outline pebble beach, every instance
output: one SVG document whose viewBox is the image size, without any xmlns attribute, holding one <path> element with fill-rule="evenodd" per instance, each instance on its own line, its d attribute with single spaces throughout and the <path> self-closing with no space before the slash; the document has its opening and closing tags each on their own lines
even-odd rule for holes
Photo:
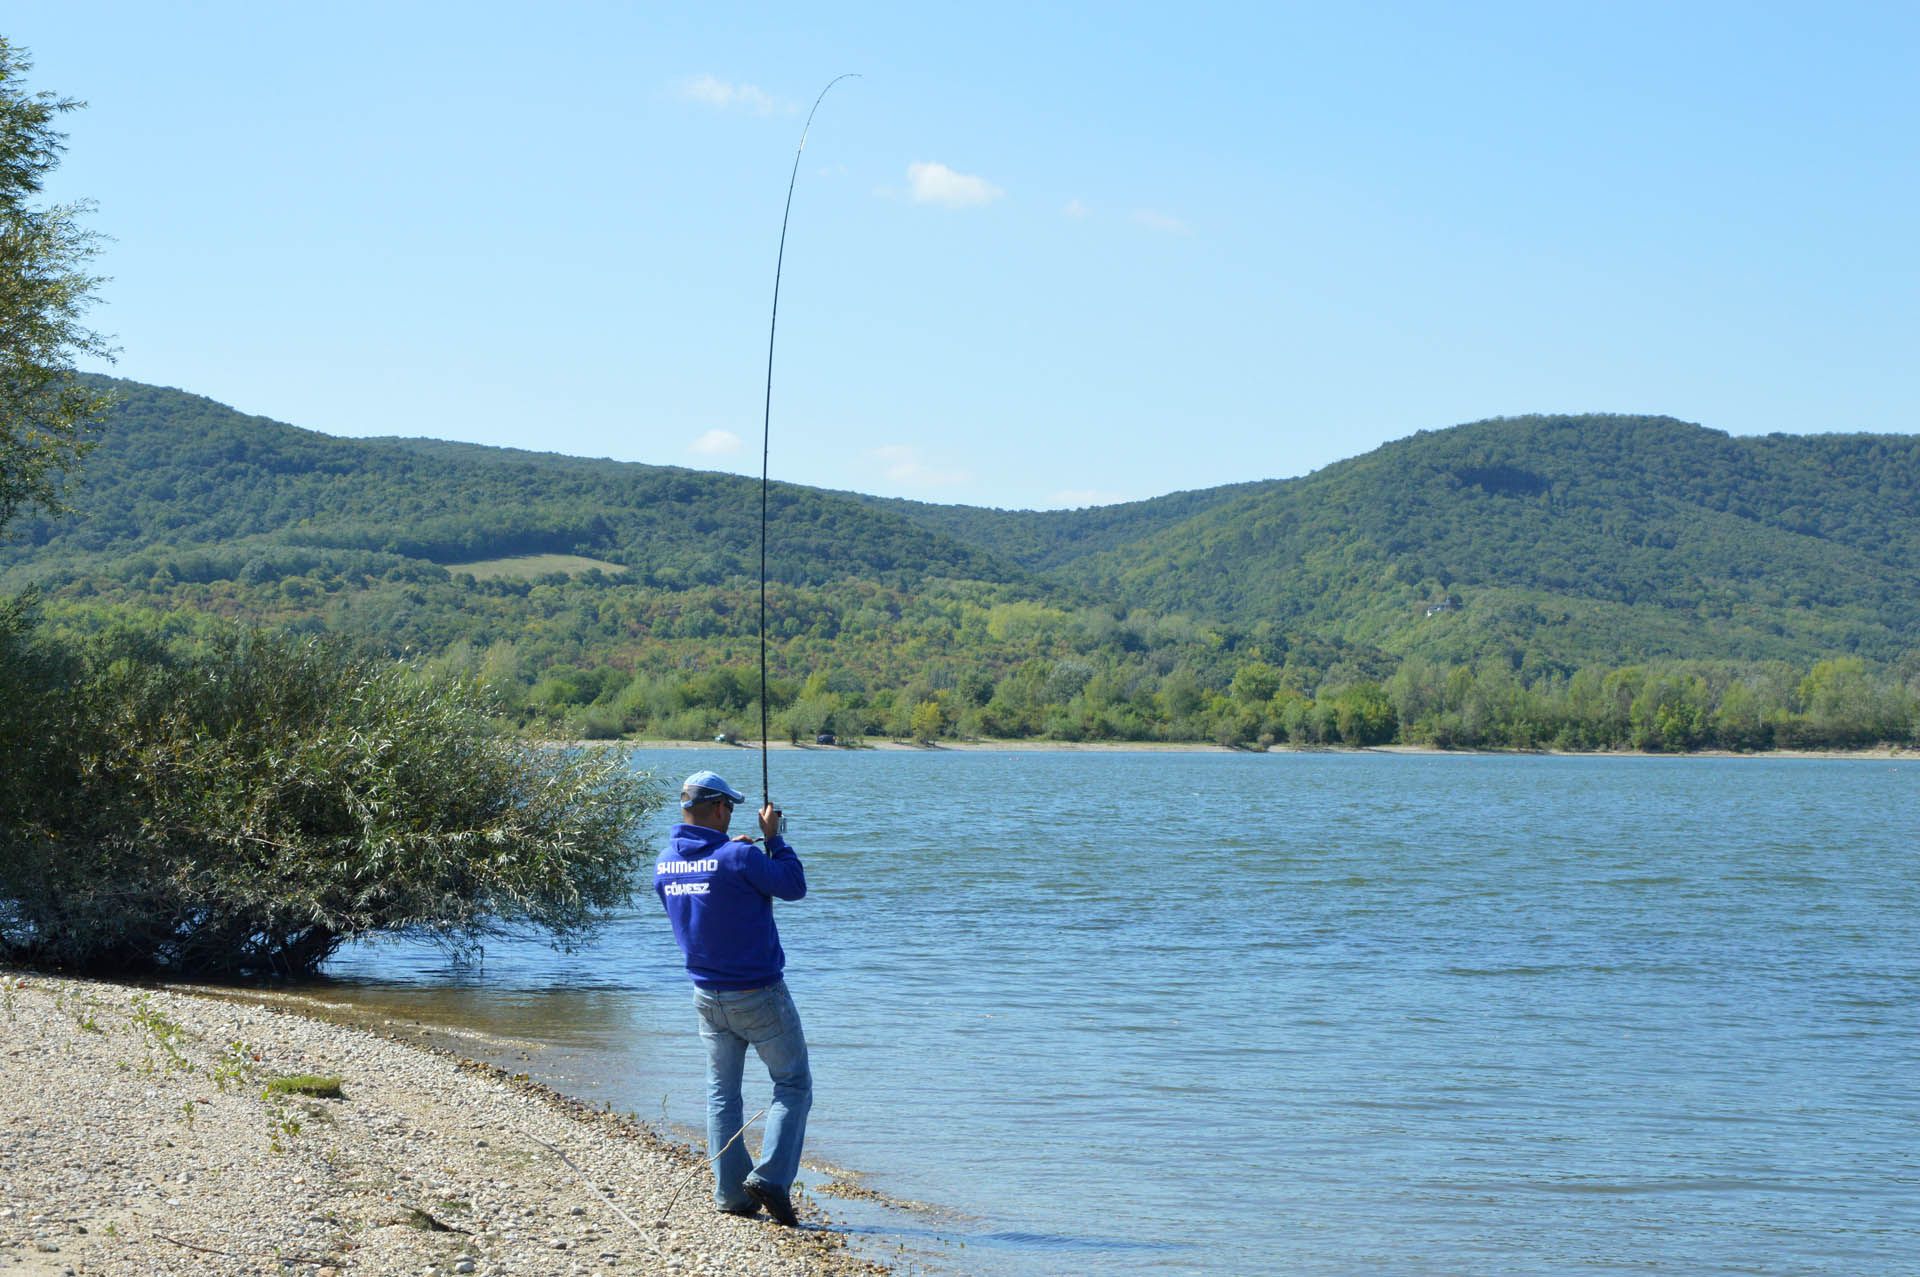
<svg viewBox="0 0 1920 1277">
<path fill-rule="evenodd" d="M 637 1120 L 587 1107 L 518 1076 L 371 1030 L 204 992 L 74 980 L 0 969 L 0 1272 L 52 1277 L 86 1274 L 297 1274 L 302 1277 L 354 1274 L 743 1274 L 770 1277 L 885 1273 L 889 1269 L 851 1253 L 814 1203 L 800 1230 L 715 1213 L 702 1154 Z"/>
</svg>

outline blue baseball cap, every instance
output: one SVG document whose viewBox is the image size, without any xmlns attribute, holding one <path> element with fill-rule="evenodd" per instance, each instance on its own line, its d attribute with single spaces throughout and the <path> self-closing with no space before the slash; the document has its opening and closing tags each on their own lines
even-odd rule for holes
<svg viewBox="0 0 1920 1277">
<path fill-rule="evenodd" d="M 683 783 L 681 807 L 685 809 L 716 796 L 724 796 L 737 803 L 747 802 L 747 796 L 736 790 L 714 771 L 703 770 L 690 774 Z"/>
</svg>

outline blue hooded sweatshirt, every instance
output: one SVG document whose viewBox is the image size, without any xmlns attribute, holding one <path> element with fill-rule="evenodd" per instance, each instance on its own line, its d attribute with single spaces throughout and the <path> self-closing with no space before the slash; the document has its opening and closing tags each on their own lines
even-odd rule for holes
<svg viewBox="0 0 1920 1277">
<path fill-rule="evenodd" d="M 701 826 L 680 824 L 671 831 L 668 848 L 656 864 L 655 890 L 662 901 L 691 977 L 697 987 L 718 990 L 753 989 L 773 984 L 783 976 L 784 959 L 772 913 L 772 899 L 800 900 L 806 893 L 804 868 L 796 852 L 779 835 L 767 840 L 766 850 Z"/>
</svg>

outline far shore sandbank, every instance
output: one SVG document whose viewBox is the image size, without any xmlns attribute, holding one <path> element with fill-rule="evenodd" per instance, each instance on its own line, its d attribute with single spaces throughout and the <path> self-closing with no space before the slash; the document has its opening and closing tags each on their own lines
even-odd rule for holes
<svg viewBox="0 0 1920 1277">
<path fill-rule="evenodd" d="M 1758 751 L 1702 750 L 1687 752 L 1658 752 L 1619 750 L 1497 749 L 1444 749 L 1436 746 L 1398 744 L 1371 746 L 1311 745 L 1231 746 L 1202 742 L 1112 741 L 1082 742 L 978 739 L 919 742 L 896 739 L 871 739 L 848 745 L 824 745 L 777 740 L 767 742 L 768 750 L 831 753 L 893 752 L 1198 753 L 1221 754 L 1377 754 L 1448 757 L 1565 757 L 1635 759 L 1803 759 L 1920 760 L 1920 749 L 1889 745 L 1847 750 L 1783 749 Z M 656 750 L 759 750 L 759 740 L 742 740 L 734 742 L 640 739 L 557 741 L 574 747 L 622 747 Z"/>
</svg>

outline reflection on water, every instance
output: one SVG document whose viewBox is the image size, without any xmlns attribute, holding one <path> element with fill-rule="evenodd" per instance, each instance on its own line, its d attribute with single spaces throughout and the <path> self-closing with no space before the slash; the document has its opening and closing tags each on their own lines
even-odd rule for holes
<svg viewBox="0 0 1920 1277">
<path fill-rule="evenodd" d="M 956 1206 L 974 1218 L 927 1217 L 828 1197 L 831 1214 L 882 1257 L 902 1245 L 933 1267 L 973 1273 L 1895 1271 L 1920 1251 L 1920 1095 L 1911 1078 L 1920 1003 L 1920 889 L 1911 836 L 1920 823 L 1920 765 L 1900 762 L 1254 755 L 807 753 L 776 758 L 776 794 L 792 814 L 812 893 L 778 914 L 817 1075 L 809 1153 L 862 1170 L 887 1194 Z M 342 954 L 316 995 L 446 1031 L 579 1097 L 697 1130 L 704 1065 L 678 955 L 655 903 L 645 896 L 591 948 L 568 956 L 528 944 L 496 945 L 476 971 L 422 945 L 364 945 Z M 644 759 L 667 776 L 747 759 L 676 751 Z"/>
</svg>

